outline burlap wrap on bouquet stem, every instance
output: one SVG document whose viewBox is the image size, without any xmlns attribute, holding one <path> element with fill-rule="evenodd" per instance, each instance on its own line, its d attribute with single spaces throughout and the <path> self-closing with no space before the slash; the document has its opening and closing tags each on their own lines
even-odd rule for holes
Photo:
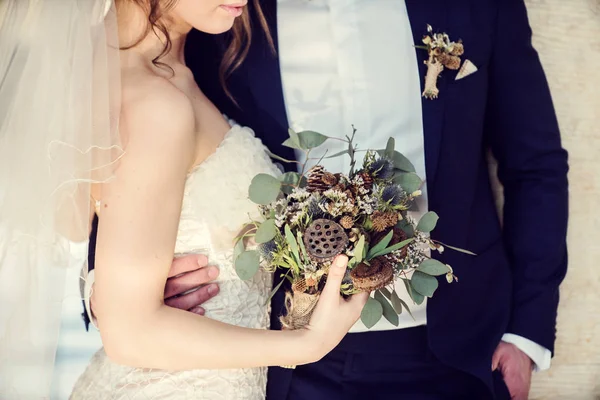
<svg viewBox="0 0 600 400">
<path fill-rule="evenodd" d="M 309 294 L 295 291 L 293 292 L 287 292 L 285 298 L 286 315 L 279 318 L 284 330 L 293 330 L 302 329 L 308 325 L 312 314 L 318 302 L 319 294 Z M 296 367 L 290 365 L 281 367 L 284 368 L 294 369 Z"/>
</svg>

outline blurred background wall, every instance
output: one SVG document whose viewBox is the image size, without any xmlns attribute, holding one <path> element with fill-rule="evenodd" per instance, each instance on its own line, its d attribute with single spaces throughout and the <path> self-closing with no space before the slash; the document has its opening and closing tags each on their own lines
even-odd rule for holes
<svg viewBox="0 0 600 400">
<path fill-rule="evenodd" d="M 600 0 L 526 0 L 534 36 L 533 42 L 538 51 L 549 81 L 562 133 L 564 147 L 568 150 L 570 157 L 570 184 L 569 271 L 561 289 L 558 324 L 558 338 L 552 367 L 548 372 L 535 373 L 530 399 L 538 400 L 591 400 L 600 399 Z M 496 184 L 499 205 L 501 202 L 501 188 Z"/>
</svg>

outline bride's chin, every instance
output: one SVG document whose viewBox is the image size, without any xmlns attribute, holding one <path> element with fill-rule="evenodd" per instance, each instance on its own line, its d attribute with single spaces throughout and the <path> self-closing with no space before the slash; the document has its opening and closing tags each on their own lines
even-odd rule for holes
<svg viewBox="0 0 600 400">
<path fill-rule="evenodd" d="M 193 27 L 200 31 L 210 34 L 221 34 L 231 30 L 234 24 L 236 18 L 228 15 L 220 16 L 213 18 L 210 24 L 204 24 Z"/>
</svg>

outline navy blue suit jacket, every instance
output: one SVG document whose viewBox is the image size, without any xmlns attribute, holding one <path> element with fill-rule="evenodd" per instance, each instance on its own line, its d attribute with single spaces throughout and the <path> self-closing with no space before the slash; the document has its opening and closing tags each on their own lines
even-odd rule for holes
<svg viewBox="0 0 600 400">
<path fill-rule="evenodd" d="M 406 0 L 415 43 L 419 44 L 428 24 L 465 43 L 465 54 L 480 70 L 460 81 L 454 81 L 455 71 L 445 71 L 439 80 L 440 96 L 435 100 L 422 99 L 426 164 L 430 207 L 439 214 L 440 220 L 432 236 L 437 240 L 474 251 L 474 257 L 447 250 L 440 259 L 452 266 L 460 280 L 456 285 L 441 284 L 435 296 L 428 302 L 427 315 L 430 347 L 439 359 L 452 366 L 475 375 L 491 386 L 490 364 L 493 352 L 504 333 L 516 333 L 553 351 L 559 286 L 567 270 L 566 236 L 568 207 L 567 155 L 561 146 L 559 130 L 547 82 L 537 54 L 531 43 L 531 32 L 523 0 Z M 219 83 L 218 70 L 227 35 L 213 36 L 193 31 L 188 40 L 185 56 L 202 90 L 223 112 L 243 125 L 250 126 L 272 151 L 286 158 L 294 157 L 290 149 L 280 146 L 287 136 L 288 126 L 278 59 L 269 48 L 265 35 L 256 29 L 247 59 L 228 81 L 228 86 L 239 107 L 228 99 Z M 502 225 L 496 210 L 486 163 L 486 149 L 491 149 L 499 164 L 499 177 L 504 187 L 505 201 Z M 262 5 L 277 45 L 276 0 L 263 0 Z M 273 326 L 278 327 L 277 317 L 283 308 L 280 295 L 273 300 Z M 425 68 L 426 51 L 417 50 L 422 86 Z M 389 51 L 393 51 L 394 38 L 389 38 Z"/>
</svg>

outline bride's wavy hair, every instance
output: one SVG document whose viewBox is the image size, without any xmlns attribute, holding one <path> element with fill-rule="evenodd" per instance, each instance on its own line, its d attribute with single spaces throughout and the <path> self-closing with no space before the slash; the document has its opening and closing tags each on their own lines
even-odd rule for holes
<svg viewBox="0 0 600 400">
<path fill-rule="evenodd" d="M 240 66 L 248 54 L 252 37 L 252 28 L 250 12 L 250 7 L 245 7 L 241 16 L 235 20 L 233 27 L 228 33 L 230 37 L 229 44 L 222 59 L 219 72 L 220 81 L 227 95 L 235 102 L 228 89 L 226 83 L 227 78 Z M 155 35 L 164 41 L 164 47 L 160 54 L 152 60 L 155 65 L 171 69 L 160 61 L 173 47 L 164 16 L 177 4 L 178 0 L 120 0 L 132 3 L 140 7 L 148 17 L 148 22 L 146 29 L 134 43 L 122 48 L 122 50 L 127 50 L 136 46 L 150 34 Z M 275 52 L 275 46 L 264 14 L 260 5 L 260 0 L 252 0 L 252 10 L 256 15 L 261 27 L 265 34 L 272 51 Z"/>
</svg>

